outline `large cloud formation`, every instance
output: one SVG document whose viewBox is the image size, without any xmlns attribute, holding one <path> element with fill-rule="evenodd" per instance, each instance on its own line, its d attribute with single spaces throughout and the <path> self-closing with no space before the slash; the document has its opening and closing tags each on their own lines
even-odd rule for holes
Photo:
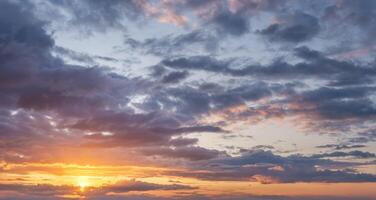
<svg viewBox="0 0 376 200">
<path fill-rule="evenodd" d="M 72 163 L 89 164 L 100 155 L 117 165 L 127 164 L 171 167 L 175 169 L 157 174 L 203 181 L 223 181 L 258 182 L 264 184 L 301 183 L 347 183 L 376 182 L 376 174 L 359 170 L 363 167 L 374 167 L 375 154 L 371 144 L 376 141 L 375 126 L 376 113 L 375 94 L 376 72 L 372 37 L 375 33 L 376 5 L 373 1 L 321 1 L 317 3 L 283 1 L 231 0 L 221 1 L 171 0 L 157 1 L 99 1 L 95 0 L 69 1 L 62 0 L 38 1 L 3 0 L 0 4 L 0 172 L 11 173 L 8 165 L 35 163 Z M 244 148 L 229 140 L 235 136 L 253 138 L 251 135 L 243 136 L 231 125 L 240 123 L 245 127 L 268 121 L 295 117 L 297 126 L 305 133 L 335 136 L 342 142 L 324 141 L 310 152 L 284 154 L 272 145 Z M 147 69 L 136 66 L 138 61 L 130 62 L 135 74 L 124 73 L 116 68 L 104 65 L 102 61 L 119 63 L 120 59 L 71 50 L 63 46 L 54 32 L 63 31 L 61 27 L 68 27 L 81 36 L 95 38 L 97 34 L 125 32 L 124 40 L 118 48 L 148 63 Z M 75 187 L 62 185 L 6 183 L 1 179 L 0 190 L 18 194 L 14 199 L 46 199 L 77 192 Z M 183 184 L 164 185 L 132 180 L 90 190 L 86 195 L 94 198 L 111 199 L 111 193 L 141 192 L 159 190 L 195 190 L 199 188 Z M 180 30 L 159 35 L 146 34 L 139 36 L 129 30 L 136 27 L 154 27 L 160 23 L 164 25 L 159 31 L 173 27 Z M 199 137 L 219 137 L 226 138 L 226 145 L 232 144 L 232 152 L 206 144 Z M 327 32 L 339 31 L 353 30 L 357 37 L 346 45 L 341 41 L 353 37 L 340 34 L 334 39 Z M 185 199 L 207 199 L 211 197 L 193 193 Z M 362 50 L 338 55 L 338 47 L 345 50 L 353 48 Z M 285 197 L 252 197 L 256 199 L 280 199 Z M 128 198 L 158 199 L 158 197 L 141 196 Z M 283 52 L 283 55 L 270 55 L 274 50 Z M 228 199 L 243 199 L 247 197 L 240 195 Z M 80 63 L 72 65 L 65 57 Z M 273 49 L 265 53 L 260 48 Z"/>
</svg>

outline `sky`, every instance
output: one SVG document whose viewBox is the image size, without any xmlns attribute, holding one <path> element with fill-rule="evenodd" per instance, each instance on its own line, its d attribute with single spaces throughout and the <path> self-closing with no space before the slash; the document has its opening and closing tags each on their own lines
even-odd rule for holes
<svg viewBox="0 0 376 200">
<path fill-rule="evenodd" d="M 376 0 L 109 0 L 1 0 L 0 5 L 0 200 L 50 200 L 54 199 L 131 200 L 370 200 L 376 197 L 376 43 Z"/>
</svg>

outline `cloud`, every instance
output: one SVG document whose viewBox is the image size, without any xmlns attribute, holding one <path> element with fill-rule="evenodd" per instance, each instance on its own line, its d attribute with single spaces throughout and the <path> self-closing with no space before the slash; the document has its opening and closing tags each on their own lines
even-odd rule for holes
<svg viewBox="0 0 376 200">
<path fill-rule="evenodd" d="M 149 80 L 137 78 L 131 80 L 124 76 L 115 74 L 103 68 L 68 65 L 58 58 L 53 56 L 52 52 L 55 48 L 53 38 L 44 30 L 44 24 L 30 12 L 19 5 L 4 1 L 1 14 L 0 24 L 5 28 L 10 21 L 13 29 L 1 28 L 3 38 L 7 38 L 0 47 L 1 77 L 0 95 L 2 99 L 0 103 L 1 113 L 1 119 L 0 128 L 2 132 L 1 136 L 7 139 L 5 152 L 1 157 L 9 161 L 36 160 L 40 159 L 52 161 L 54 157 L 55 151 L 42 152 L 37 147 L 42 144 L 46 143 L 45 148 L 55 148 L 63 143 L 74 140 L 68 146 L 78 146 L 80 142 L 87 147 L 102 147 L 150 145 L 166 145 L 170 143 L 171 137 L 193 132 L 225 132 L 219 127 L 198 124 L 194 126 L 186 126 L 173 116 L 154 112 L 147 114 L 137 114 L 127 105 L 132 97 L 145 89 L 153 86 Z M 183 78 L 187 73 L 174 73 L 163 78 L 165 83 L 171 83 Z M 14 142 L 21 140 L 33 147 L 27 152 Z M 52 134 L 63 133 L 73 133 L 73 135 L 64 134 L 59 137 L 50 137 Z M 103 136 L 101 132 L 112 132 L 114 136 Z M 58 2 L 65 6 L 69 6 L 70 2 Z M 11 16 L 16 13 L 17 19 Z M 8 155 L 19 155 L 22 157 L 12 156 Z"/>
<path fill-rule="evenodd" d="M 199 54 L 203 52 L 216 52 L 219 47 L 220 40 L 217 34 L 212 33 L 208 31 L 200 30 L 195 30 L 190 32 L 177 35 L 171 34 L 162 37 L 148 38 L 141 41 L 131 38 L 127 36 L 124 43 L 126 47 L 132 50 L 139 50 L 143 53 L 150 54 L 163 57 L 170 57 L 174 55 Z"/>
<path fill-rule="evenodd" d="M 235 14 L 231 12 L 222 12 L 215 16 L 212 20 L 212 21 L 216 26 L 217 27 L 219 32 L 226 32 L 231 35 L 238 36 L 242 35 L 248 32 L 249 32 L 249 21 L 247 17 L 239 14 Z"/>
<path fill-rule="evenodd" d="M 343 61 L 328 55 L 327 46 L 333 45 L 324 37 L 328 24 L 319 13 L 330 3 L 333 8 L 331 17 L 345 17 L 344 24 L 365 28 L 364 34 L 373 33 L 373 2 L 352 3 L 348 0 L 333 6 L 330 2 L 308 9 L 306 4 L 300 3 L 288 10 L 284 1 L 245 1 L 241 0 L 221 1 L 124 1 L 114 0 L 110 2 L 94 0 L 72 1 L 61 0 L 41 2 L 0 1 L 0 160 L 6 163 L 0 169 L 4 171 L 13 163 L 51 163 L 62 162 L 91 164 L 99 160 L 115 165 L 130 162 L 135 165 L 172 166 L 185 169 L 152 174 L 196 178 L 201 180 L 273 183 L 321 182 L 338 183 L 376 182 L 375 175 L 355 170 L 369 164 L 363 160 L 376 157 L 366 144 L 376 140 L 373 127 L 376 113 L 374 80 L 376 76 L 374 61 L 350 60 Z M 276 145 L 259 145 L 249 150 L 231 144 L 232 150 L 240 149 L 236 157 L 220 148 L 214 149 L 203 147 L 212 145 L 199 140 L 195 135 L 214 137 L 229 143 L 251 137 L 233 128 L 238 122 L 246 128 L 264 120 L 294 116 L 296 127 L 303 125 L 302 132 L 329 133 L 344 140 L 343 144 L 320 145 L 316 148 L 332 148 L 329 152 L 306 155 L 298 154 L 279 156 Z M 151 67 L 154 73 L 146 76 L 141 66 L 131 66 L 138 73 L 128 75 L 117 69 L 96 65 L 96 60 L 117 62 L 121 60 L 89 53 L 81 53 L 62 46 L 60 35 L 54 33 L 54 23 L 76 30 L 81 30 L 94 34 L 143 27 L 139 30 L 158 30 L 151 36 L 141 33 L 135 37 L 128 31 L 125 43 L 133 53 L 156 55 L 161 61 Z M 124 193 L 160 190 L 196 190 L 188 185 L 163 185 L 133 180 L 106 186 L 100 189 L 92 188 L 92 198 L 100 198 L 108 193 Z M 7 184 L 2 183 L 0 190 L 37 198 L 41 196 L 47 198 L 74 192 L 77 188 L 66 186 Z M 294 48 L 290 44 L 280 50 L 287 56 L 270 55 L 261 50 L 261 41 L 247 43 L 252 37 L 254 27 L 268 27 L 258 32 L 267 39 L 272 49 L 281 42 L 308 45 Z M 185 27 L 176 31 L 178 27 L 164 26 L 160 28 L 157 23 L 147 24 L 150 19 Z M 20 175 L 41 170 L 42 166 L 31 169 L 23 168 L 11 171 Z M 60 57 L 72 59 L 84 65 L 68 64 Z M 279 17 L 272 26 L 264 17 Z M 258 199 L 287 199 L 284 197 L 250 197 Z M 240 195 L 215 199 L 245 199 Z M 50 172 L 57 176 L 64 172 L 61 168 Z M 254 16 L 264 18 L 253 25 Z M 199 195 L 197 199 L 208 199 L 213 198 Z M 360 151 L 352 149 L 365 147 L 367 151 Z M 314 39 L 322 33 L 324 38 Z M 231 44 L 239 50 L 232 51 Z M 238 45 L 247 46 L 242 50 Z M 290 14 L 282 14 L 283 10 Z M 338 161 L 344 158 L 348 161 Z"/>
<path fill-rule="evenodd" d="M 329 144 L 325 145 L 315 146 L 318 148 L 332 148 L 337 150 L 350 149 L 359 148 L 363 148 L 367 146 L 365 145 L 358 144 L 352 145 L 348 145 L 344 144 L 342 145 L 332 144 Z"/>
<path fill-rule="evenodd" d="M 338 157 L 347 157 L 349 156 L 357 158 L 375 158 L 376 156 L 374 153 L 359 151 L 354 151 L 346 152 L 337 151 L 329 153 L 316 154 L 311 157 L 317 158 L 321 158 Z"/>
<path fill-rule="evenodd" d="M 271 0 L 263 1 L 244 1 L 240 0 L 218 1 L 212 0 L 203 2 L 197 1 L 193 1 L 185 0 L 180 3 L 181 4 L 177 3 L 176 7 L 182 7 L 186 10 L 193 11 L 194 14 L 196 14 L 201 23 L 201 26 L 206 29 L 214 29 L 219 35 L 224 36 L 230 36 L 237 37 L 245 35 L 251 31 L 251 21 L 253 17 L 258 16 L 259 13 L 263 12 L 267 12 L 271 11 L 278 12 L 285 3 L 285 1 L 275 1 Z"/>
<path fill-rule="evenodd" d="M 173 24 L 179 26 L 185 26 L 188 20 L 187 17 L 184 16 L 177 13 L 171 3 L 167 1 L 162 1 L 158 6 L 154 4 L 151 2 L 144 0 L 140 1 L 134 1 L 134 3 L 140 7 L 143 11 L 146 16 L 150 16 L 156 18 L 159 22 L 164 23 L 168 23 Z"/>
<path fill-rule="evenodd" d="M 65 185 L 61 186 L 57 186 L 46 184 L 33 185 L 13 184 L 0 184 L 0 191 L 11 191 L 19 193 L 24 194 L 35 196 L 42 196 L 40 197 L 47 196 L 53 196 L 67 194 L 71 194 L 77 191 L 77 188 L 73 186 L 69 186 Z"/>
<path fill-rule="evenodd" d="M 328 78 L 333 85 L 351 85 L 367 83 L 370 78 L 376 75 L 376 71 L 368 65 L 361 65 L 351 62 L 339 61 L 322 56 L 319 52 L 310 50 L 302 47 L 294 50 L 297 56 L 305 59 L 305 61 L 292 64 L 279 60 L 275 61 L 270 64 L 265 66 L 257 64 L 247 64 L 240 67 L 235 65 L 234 59 L 224 60 L 219 60 L 211 56 L 196 56 L 186 57 L 168 58 L 161 61 L 160 65 L 175 69 L 196 70 L 222 74 L 236 77 L 255 76 L 266 79 L 306 78 L 314 78 L 328 80 Z"/>
<path fill-rule="evenodd" d="M 47 34 L 43 28 L 43 22 L 36 20 L 28 9 L 5 1 L 1 2 L 2 9 L 0 23 L 1 28 L 0 33 L 2 35 L 1 44 L 1 58 L 0 62 L 2 66 L 0 76 L 0 80 L 2 88 L 24 83 L 34 75 L 36 70 L 35 65 L 43 65 L 47 67 L 54 61 L 58 64 L 59 60 L 52 60 L 48 57 L 49 49 L 54 45 L 54 41 Z M 18 17 L 14 17 L 15 13 Z M 23 5 L 26 7 L 27 4 Z"/>
<path fill-rule="evenodd" d="M 267 11 L 276 11 L 280 9 L 286 2 L 287 1 L 282 0 L 278 1 L 272 0 L 261 1 L 255 0 L 229 0 L 229 6 L 231 11 L 234 12 L 248 12 Z"/>
<path fill-rule="evenodd" d="M 51 0 L 37 6 L 38 15 L 41 15 L 45 18 L 52 18 L 54 23 L 58 23 L 61 25 L 69 24 L 69 27 L 73 27 L 77 30 L 90 34 L 97 32 L 104 32 L 110 29 L 119 29 L 126 30 L 125 19 L 134 20 L 142 17 L 142 8 L 133 1 L 112 0 L 110 3 L 94 0 L 95 1 L 88 0 L 80 1 L 58 0 L 60 1 Z"/>
<path fill-rule="evenodd" d="M 85 137 L 90 141 L 84 146 L 103 147 L 114 147 L 123 146 L 127 147 L 155 145 L 161 145 L 168 144 L 168 141 L 174 136 L 178 136 L 185 133 L 200 132 L 226 132 L 222 128 L 211 126 L 201 126 L 181 127 L 179 123 L 174 119 L 157 113 L 145 114 L 110 113 L 107 112 L 90 119 L 80 120 L 70 128 L 89 131 L 95 134 L 85 135 Z M 110 136 L 99 134 L 106 131 L 114 134 Z"/>
<path fill-rule="evenodd" d="M 78 198 L 83 197 L 82 195 L 95 198 L 97 196 L 105 196 L 102 198 L 107 198 L 107 193 L 119 193 L 138 192 L 142 191 L 165 190 L 192 190 L 197 188 L 189 186 L 179 184 L 165 185 L 145 182 L 133 180 L 127 181 L 121 181 L 114 184 L 101 187 L 88 187 L 84 193 L 76 186 L 64 185 L 59 185 L 59 186 L 47 184 L 32 185 L 20 184 L 0 184 L 0 191 L 10 191 L 25 195 L 29 195 L 29 197 L 42 198 L 51 197 L 55 198 L 59 198 L 66 199 L 62 196 L 67 195 L 74 195 Z"/>
<path fill-rule="evenodd" d="M 287 16 L 283 16 L 280 23 L 273 24 L 266 28 L 258 32 L 262 35 L 273 41 L 292 42 L 296 43 L 308 40 L 312 38 L 319 33 L 320 27 L 319 22 L 317 18 L 308 14 L 301 12 L 297 12 Z"/>
<path fill-rule="evenodd" d="M 239 99 L 236 94 L 231 92 L 242 89 L 229 90 L 222 94 L 217 94 L 219 102 L 214 101 L 215 108 L 224 108 L 236 105 L 241 105 L 242 102 L 264 99 L 271 95 L 275 97 L 278 96 L 284 100 L 271 102 L 267 105 L 246 109 L 241 113 L 252 117 L 252 113 L 268 113 L 272 116 L 279 116 L 296 115 L 305 116 L 308 122 L 313 119 L 323 121 L 319 129 L 323 130 L 323 127 L 346 127 L 341 120 L 358 120 L 359 125 L 363 122 L 372 120 L 375 116 L 375 105 L 371 97 L 375 89 L 369 81 L 376 75 L 376 71 L 369 65 L 350 62 L 339 61 L 326 57 L 320 52 L 309 49 L 305 46 L 294 49 L 296 57 L 303 60 L 293 64 L 282 61 L 275 61 L 268 65 L 252 64 L 245 64 L 241 67 L 236 66 L 235 58 L 224 60 L 219 60 L 212 56 L 198 56 L 169 58 L 161 61 L 160 66 L 177 70 L 182 70 L 208 72 L 215 74 L 221 74 L 230 77 L 251 78 L 267 82 L 276 81 L 282 82 L 289 80 L 288 84 L 281 84 L 277 85 L 267 84 L 264 89 L 252 90 L 252 92 L 260 92 L 260 99 L 256 93 L 249 94 L 255 99 L 242 98 L 244 99 Z M 307 81 L 314 80 L 319 82 L 318 86 L 311 88 L 306 87 L 303 80 Z M 293 84 L 294 80 L 304 84 Z M 253 88 L 248 85 L 244 88 Z M 267 110 L 268 106 L 273 109 Z M 242 94 L 247 94 L 244 90 Z"/>
<path fill-rule="evenodd" d="M 376 141 L 376 130 L 374 129 L 369 129 L 369 130 L 358 132 L 357 136 L 353 137 L 348 140 L 349 143 L 366 143 Z"/>
<path fill-rule="evenodd" d="M 182 80 L 186 78 L 187 78 L 187 77 L 189 73 L 186 71 L 179 71 L 175 72 L 172 72 L 162 77 L 162 82 L 165 83 L 177 83 Z"/>
<path fill-rule="evenodd" d="M 183 185 L 165 185 L 153 184 L 144 182 L 136 181 L 124 181 L 123 183 L 119 183 L 115 185 L 104 188 L 97 191 L 92 191 L 88 193 L 90 199 L 99 200 L 116 200 L 120 198 L 126 200 L 180 200 L 184 199 L 193 200 L 212 200 L 216 199 L 223 200 L 243 200 L 247 199 L 254 200 L 325 200 L 329 199 L 336 200 L 371 200 L 371 198 L 365 197 L 358 197 L 316 196 L 293 196 L 271 195 L 251 195 L 243 194 L 221 195 L 213 195 L 193 194 L 188 196 L 186 195 L 179 195 L 168 197 L 159 197 L 151 195 L 135 194 L 126 194 L 124 193 L 135 191 L 169 190 L 175 188 L 179 190 L 193 190 L 197 188 L 190 187 L 186 187 Z M 59 196 L 61 197 L 54 197 L 39 195 L 35 195 L 23 196 L 25 195 L 8 196 L 0 196 L 0 199 L 15 200 L 34 200 L 40 199 L 44 200 L 63 199 L 70 199 L 68 195 L 66 198 Z M 112 190 L 118 190 L 124 194 L 120 195 L 113 194 L 109 195 L 104 194 L 105 191 Z M 20 188 L 25 187 L 31 189 L 34 187 L 32 186 L 23 186 L 9 185 L 5 187 L 15 187 Z M 77 196 L 72 196 L 74 197 L 81 198 L 78 194 Z M 45 186 L 45 188 L 49 187 L 54 188 L 51 186 Z"/>
<path fill-rule="evenodd" d="M 215 158 L 219 156 L 224 153 L 217 150 L 209 150 L 204 148 L 191 146 L 185 146 L 187 147 L 167 148 L 160 148 L 156 149 L 150 148 L 152 149 L 144 149 L 143 152 L 146 155 L 157 155 L 170 158 L 183 159 L 187 159 L 192 161 L 207 160 Z"/>
<path fill-rule="evenodd" d="M 198 70 L 210 71 L 215 72 L 221 72 L 226 73 L 227 69 L 229 63 L 224 61 L 225 62 L 218 61 L 209 56 L 195 56 L 191 57 L 184 57 L 169 59 L 162 60 L 161 65 L 164 66 L 177 69 Z"/>
<path fill-rule="evenodd" d="M 221 200 L 325 200 L 329 199 L 334 200 L 371 200 L 370 198 L 364 197 L 344 197 L 322 196 L 317 197 L 313 196 L 280 196 L 262 195 L 256 196 L 258 195 L 240 195 L 242 194 L 237 195 L 233 194 L 234 195 L 214 195 L 210 196 L 202 195 L 193 195 L 189 197 L 178 197 L 162 198 L 146 196 L 133 196 L 125 197 L 122 199 L 129 200 L 127 199 L 138 200 L 180 200 L 184 199 L 191 200 L 212 200 L 216 199 Z M 109 199 L 113 200 L 115 199 L 111 198 Z"/>
<path fill-rule="evenodd" d="M 180 117 L 187 119 L 194 119 L 205 115 L 212 111 L 213 112 L 235 106 L 243 105 L 249 101 L 257 101 L 268 97 L 272 95 L 272 86 L 269 85 L 262 82 L 259 82 L 248 85 L 225 89 L 211 90 L 203 90 L 199 87 L 185 86 L 175 88 L 168 88 L 150 96 L 144 103 L 143 105 L 139 105 L 141 109 L 148 109 L 143 106 L 158 102 L 159 109 L 168 110 L 174 110 L 178 113 L 180 113 Z M 155 107 L 151 108 L 155 110 Z"/>
<path fill-rule="evenodd" d="M 55 46 L 53 50 L 53 52 L 64 58 L 65 57 L 83 64 L 90 65 L 99 65 L 97 62 L 98 60 L 103 61 L 112 62 L 116 63 L 121 61 L 126 62 L 126 60 L 120 60 L 115 58 L 104 56 L 95 55 L 91 55 L 84 53 L 74 51 L 70 49 L 65 48 L 60 46 Z"/>
<path fill-rule="evenodd" d="M 316 108 L 315 108 L 322 117 L 330 118 L 335 119 L 356 117 L 361 118 L 375 117 L 376 111 L 371 99 L 369 99 L 369 95 L 374 91 L 374 87 L 365 87 L 356 87 L 336 89 L 337 88 L 329 88 L 323 87 L 312 91 L 308 91 L 301 94 L 304 104 L 316 104 Z"/>
<path fill-rule="evenodd" d="M 346 29 L 352 27 L 357 27 L 361 31 L 359 39 L 364 42 L 371 42 L 371 35 L 375 33 L 376 28 L 373 22 L 375 21 L 376 17 L 374 10 L 376 6 L 375 2 L 371 0 L 356 2 L 349 0 L 345 0 L 333 5 L 327 6 L 325 10 L 325 17 L 331 22 L 338 22 Z"/>
<path fill-rule="evenodd" d="M 372 182 L 376 180 L 376 176 L 369 174 L 361 173 L 346 169 L 347 166 L 358 165 L 354 163 L 345 163 L 323 159 L 316 158 L 315 156 L 310 157 L 299 155 L 293 155 L 285 157 L 273 154 L 271 151 L 257 150 L 246 152 L 237 157 L 227 157 L 215 159 L 209 162 L 210 164 L 205 168 L 198 168 L 203 169 L 207 171 L 197 171 L 193 170 L 181 172 L 182 171 L 168 172 L 179 176 L 194 177 L 199 179 L 217 181 L 251 181 L 260 182 L 265 184 L 272 183 L 316 182 L 329 182 L 333 183 L 340 182 Z"/>
<path fill-rule="evenodd" d="M 197 189 L 194 187 L 178 184 L 166 185 L 151 183 L 143 182 L 141 181 L 131 180 L 129 181 L 121 181 L 115 184 L 110 185 L 108 186 L 104 186 L 98 189 L 94 188 L 88 193 L 92 193 L 96 194 L 101 193 L 105 194 L 109 192 L 118 193 L 124 193 L 136 191 L 141 191 L 162 190 L 188 190 Z"/>
<path fill-rule="evenodd" d="M 55 23 L 66 24 L 70 27 L 74 27 L 75 29 L 88 34 L 91 35 L 98 32 L 105 32 L 109 30 L 118 30 L 127 31 L 127 21 L 139 21 L 146 22 L 146 18 L 155 18 L 161 23 L 173 24 L 179 26 L 183 26 L 187 23 L 188 19 L 184 16 L 176 12 L 174 7 L 168 4 L 167 1 L 157 4 L 146 0 L 144 1 L 138 1 L 132 0 L 128 1 L 118 0 L 113 0 L 110 2 L 104 2 L 96 0 L 73 1 L 59 0 L 60 1 L 50 0 L 38 5 L 36 10 L 40 12 L 37 14 L 44 18 L 53 18 Z"/>
</svg>

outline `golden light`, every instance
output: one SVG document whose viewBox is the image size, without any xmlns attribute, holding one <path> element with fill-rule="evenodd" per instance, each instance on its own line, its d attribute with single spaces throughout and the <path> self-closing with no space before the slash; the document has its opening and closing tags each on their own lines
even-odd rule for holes
<svg viewBox="0 0 376 200">
<path fill-rule="evenodd" d="M 80 186 L 80 191 L 83 192 L 85 191 L 85 188 L 89 186 L 88 178 L 84 176 L 80 176 L 77 181 L 79 188 Z"/>
</svg>

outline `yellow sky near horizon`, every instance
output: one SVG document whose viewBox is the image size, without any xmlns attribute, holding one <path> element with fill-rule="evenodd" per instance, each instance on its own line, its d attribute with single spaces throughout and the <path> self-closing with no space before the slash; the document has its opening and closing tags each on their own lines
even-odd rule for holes
<svg viewBox="0 0 376 200">
<path fill-rule="evenodd" d="M 178 170 L 184 171 L 184 169 L 173 169 L 158 167 L 126 166 L 105 166 L 81 165 L 58 163 L 47 164 L 37 163 L 13 164 L 3 164 L 0 175 L 0 184 L 39 185 L 66 186 L 71 186 L 78 189 L 72 194 L 63 194 L 64 198 L 70 198 L 79 196 L 79 198 L 85 197 L 86 192 L 98 190 L 102 188 L 118 184 L 124 181 L 142 181 L 140 182 L 162 185 L 171 185 L 176 184 L 189 186 L 193 189 L 185 190 L 162 190 L 138 191 L 133 191 L 116 194 L 115 193 L 109 195 L 147 194 L 154 196 L 168 197 L 185 194 L 198 194 L 208 196 L 239 194 L 245 195 L 298 196 L 336 196 L 371 197 L 376 196 L 376 183 L 290 183 L 262 184 L 257 182 L 247 181 L 220 181 L 200 180 L 195 178 L 167 175 L 163 172 Z M 0 197 L 6 193 L 6 190 L 1 190 Z"/>
</svg>

